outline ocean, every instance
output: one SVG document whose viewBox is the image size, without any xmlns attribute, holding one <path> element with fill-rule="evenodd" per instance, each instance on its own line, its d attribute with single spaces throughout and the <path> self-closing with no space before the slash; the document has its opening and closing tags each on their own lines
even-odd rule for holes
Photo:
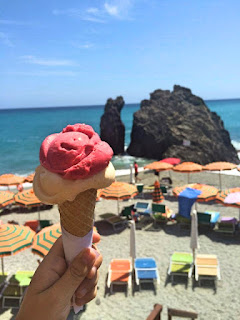
<svg viewBox="0 0 240 320">
<path fill-rule="evenodd" d="M 99 106 L 61 107 L 22 109 L 12 109 L 0 110 L 0 126 L 1 130 L 0 139 L 0 174 L 11 173 L 22 175 L 26 175 L 34 171 L 35 167 L 39 164 L 38 154 L 41 143 L 47 135 L 60 131 L 69 124 L 80 123 L 86 123 L 92 126 L 96 132 L 100 133 L 100 120 L 104 110 L 104 105 Z M 213 100 L 205 101 L 210 110 L 215 112 L 220 116 L 224 123 L 225 128 L 229 131 L 232 142 L 236 149 L 240 151 L 240 99 L 230 99 L 228 100 Z M 122 110 L 121 114 L 122 120 L 125 125 L 125 143 L 127 148 L 130 142 L 130 137 L 133 119 L 133 113 L 139 110 L 140 104 L 126 104 Z M 116 156 L 113 160 L 113 164 L 117 170 L 121 170 L 128 169 L 131 163 L 136 159 L 140 167 L 152 160 L 134 158 L 126 155 L 127 156 Z"/>
</svg>

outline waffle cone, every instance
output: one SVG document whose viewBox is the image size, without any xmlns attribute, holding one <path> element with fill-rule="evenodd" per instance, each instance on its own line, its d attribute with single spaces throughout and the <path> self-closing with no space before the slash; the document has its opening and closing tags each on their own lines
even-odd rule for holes
<svg viewBox="0 0 240 320">
<path fill-rule="evenodd" d="M 83 237 L 90 232 L 91 229 L 93 228 L 94 212 L 96 202 L 96 198 L 97 190 L 95 189 L 90 189 L 83 192 L 79 193 L 76 197 L 74 201 L 66 201 L 61 204 L 57 207 L 59 208 L 61 224 L 65 230 L 69 232 L 69 233 L 78 237 Z"/>
</svg>

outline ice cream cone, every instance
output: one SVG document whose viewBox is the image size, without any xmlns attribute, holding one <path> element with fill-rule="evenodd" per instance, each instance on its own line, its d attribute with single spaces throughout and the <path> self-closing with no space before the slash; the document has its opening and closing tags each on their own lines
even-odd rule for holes
<svg viewBox="0 0 240 320">
<path fill-rule="evenodd" d="M 83 237 L 90 232 L 93 227 L 94 215 L 94 211 L 96 202 L 96 198 L 97 190 L 95 189 L 90 189 L 83 192 L 79 193 L 76 197 L 74 201 L 66 201 L 58 206 L 60 214 L 61 224 L 67 232 L 75 236 L 79 237 Z"/>
</svg>

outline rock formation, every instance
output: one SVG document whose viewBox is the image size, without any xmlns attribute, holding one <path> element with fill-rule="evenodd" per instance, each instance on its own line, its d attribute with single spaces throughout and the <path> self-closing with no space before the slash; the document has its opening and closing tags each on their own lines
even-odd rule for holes
<svg viewBox="0 0 240 320">
<path fill-rule="evenodd" d="M 222 120 L 215 112 L 211 112 L 200 97 L 193 95 L 190 89 L 175 85 L 173 92 L 161 90 L 157 90 L 150 94 L 150 100 L 142 100 L 140 109 L 135 113 L 131 135 L 131 142 L 127 151 L 131 156 L 143 157 L 159 160 L 166 157 L 178 157 L 185 161 L 191 161 L 203 164 L 215 161 L 227 161 L 235 163 L 239 163 L 237 153 L 231 143 L 228 131 L 224 129 L 224 125 Z"/>
<path fill-rule="evenodd" d="M 110 98 L 107 100 L 103 116 L 101 117 L 100 130 L 100 135 L 101 139 L 107 142 L 111 146 L 113 150 L 115 155 L 120 154 L 124 152 L 125 130 L 125 126 L 121 120 L 121 116 L 120 114 L 123 107 L 125 103 L 121 95 L 114 100 Z"/>
</svg>

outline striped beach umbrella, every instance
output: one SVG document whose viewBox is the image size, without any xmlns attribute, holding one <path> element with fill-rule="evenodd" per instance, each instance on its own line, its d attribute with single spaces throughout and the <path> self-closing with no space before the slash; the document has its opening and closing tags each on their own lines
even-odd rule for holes
<svg viewBox="0 0 240 320">
<path fill-rule="evenodd" d="M 173 168 L 174 171 L 179 172 L 188 173 L 188 184 L 189 182 L 189 178 L 190 178 L 189 174 L 195 172 L 201 172 L 202 170 L 202 166 L 196 163 L 192 162 L 184 162 L 180 164 L 179 164 L 174 167 Z"/>
<path fill-rule="evenodd" d="M 3 186 L 17 185 L 23 183 L 24 179 L 24 177 L 19 176 L 12 174 L 4 174 L 0 176 L 0 185 Z"/>
<path fill-rule="evenodd" d="M 219 203 L 223 204 L 225 206 L 235 207 L 239 208 L 239 221 L 240 219 L 240 188 L 232 188 L 228 189 L 220 191 L 219 192 L 216 197 L 216 201 Z"/>
<path fill-rule="evenodd" d="M 56 240 L 62 235 L 60 223 L 47 227 L 43 228 L 40 232 L 35 235 L 34 238 L 32 248 L 32 252 L 42 257 L 46 256 L 49 251 Z"/>
<path fill-rule="evenodd" d="M 231 170 L 238 167 L 236 166 L 238 165 L 228 162 L 213 162 L 208 164 L 204 166 L 203 165 L 203 170 L 212 171 L 219 171 L 219 185 L 221 191 L 221 188 L 222 190 L 221 171 L 226 170 Z"/>
<path fill-rule="evenodd" d="M 14 202 L 14 193 L 9 191 L 0 191 L 0 208 L 1 208 L 5 207 Z"/>
<path fill-rule="evenodd" d="M 158 203 L 159 203 L 163 202 L 164 198 L 164 197 L 160 188 L 160 184 L 159 181 L 156 180 L 154 184 L 153 198 L 153 202 Z"/>
<path fill-rule="evenodd" d="M 35 234 L 35 232 L 31 229 L 29 227 L 10 224 L 2 224 L 4 225 L 0 225 L 0 256 L 2 259 L 2 271 L 4 275 L 4 270 L 3 257 L 6 256 L 13 255 L 27 248 L 32 245 L 33 238 Z"/>
<path fill-rule="evenodd" d="M 24 178 L 24 182 L 28 182 L 32 183 L 35 175 L 35 173 L 31 173 L 33 174 L 30 174 L 26 177 Z"/>
<path fill-rule="evenodd" d="M 172 193 L 173 191 L 174 196 L 178 197 L 180 193 L 186 189 L 186 188 L 190 188 L 194 189 L 199 190 L 202 192 L 200 193 L 202 194 L 198 195 L 197 200 L 199 202 L 205 202 L 213 200 L 215 200 L 217 195 L 219 191 L 218 189 L 212 186 L 207 185 L 203 184 L 199 184 L 195 183 L 197 184 L 189 184 L 182 186 L 173 188 Z"/>
<path fill-rule="evenodd" d="M 172 170 L 173 166 L 173 165 L 166 162 L 160 161 L 157 161 L 153 162 L 145 166 L 144 165 L 144 169 L 155 170 L 155 172 L 159 172 L 159 173 L 163 171 L 169 171 L 169 175 L 170 175 L 170 171 L 168 170 Z M 159 178 L 160 180 L 160 177 Z"/>
<path fill-rule="evenodd" d="M 36 207 L 40 208 L 40 206 L 42 203 L 37 197 L 34 192 L 32 188 L 21 192 L 19 192 L 17 193 L 14 198 L 15 199 L 15 203 L 23 207 Z M 38 209 L 38 217 L 40 221 L 40 213 Z"/>
<path fill-rule="evenodd" d="M 125 182 L 120 182 L 114 181 L 109 187 L 102 189 L 101 188 L 100 196 L 105 199 L 112 200 L 117 200 L 118 206 L 118 215 L 119 213 L 119 200 L 126 200 L 131 198 L 137 195 L 138 193 L 137 187 L 135 185 L 129 184 Z"/>
</svg>

